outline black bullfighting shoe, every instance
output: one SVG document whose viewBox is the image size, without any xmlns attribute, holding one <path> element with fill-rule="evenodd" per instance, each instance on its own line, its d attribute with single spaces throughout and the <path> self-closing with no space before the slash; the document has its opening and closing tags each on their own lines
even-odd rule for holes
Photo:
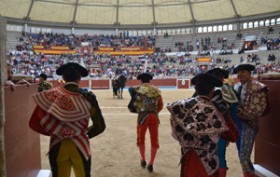
<svg viewBox="0 0 280 177">
<path fill-rule="evenodd" d="M 153 165 L 148 165 L 147 169 L 148 169 L 149 172 L 153 172 Z"/>
<path fill-rule="evenodd" d="M 142 160 L 141 161 L 141 166 L 144 168 L 146 168 L 146 161 Z"/>
</svg>

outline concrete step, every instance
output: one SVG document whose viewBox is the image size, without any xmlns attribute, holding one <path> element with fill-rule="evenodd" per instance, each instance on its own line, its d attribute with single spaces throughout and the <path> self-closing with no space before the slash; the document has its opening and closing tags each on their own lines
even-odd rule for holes
<svg viewBox="0 0 280 177">
<path fill-rule="evenodd" d="M 257 164 L 254 165 L 254 166 L 256 173 L 259 177 L 279 177 L 279 176 L 273 173 L 261 166 Z"/>
<path fill-rule="evenodd" d="M 51 176 L 51 171 L 49 170 L 43 169 L 41 170 L 40 170 L 37 176 L 38 177 L 51 177 L 52 175 Z"/>
</svg>

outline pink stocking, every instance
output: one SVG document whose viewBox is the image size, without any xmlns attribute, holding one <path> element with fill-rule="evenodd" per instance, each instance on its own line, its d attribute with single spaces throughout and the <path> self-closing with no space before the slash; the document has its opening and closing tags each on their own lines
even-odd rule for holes
<svg viewBox="0 0 280 177">
<path fill-rule="evenodd" d="M 139 147 L 140 154 L 142 159 L 140 160 L 146 161 L 145 154 L 145 145 L 141 145 L 137 146 Z"/>
<path fill-rule="evenodd" d="M 151 155 L 149 165 L 153 165 L 157 152 L 157 149 L 159 148 L 151 148 Z"/>
</svg>

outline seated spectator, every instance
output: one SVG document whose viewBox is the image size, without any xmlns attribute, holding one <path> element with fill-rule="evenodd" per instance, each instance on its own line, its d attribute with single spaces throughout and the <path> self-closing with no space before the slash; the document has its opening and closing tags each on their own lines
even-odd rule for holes
<svg viewBox="0 0 280 177">
<path fill-rule="evenodd" d="M 237 33 L 237 36 L 235 36 L 239 39 L 243 38 L 242 37 L 242 34 L 241 33 Z"/>
<path fill-rule="evenodd" d="M 261 37 L 261 44 L 265 44 L 266 43 L 266 39 L 263 37 Z"/>
<path fill-rule="evenodd" d="M 272 54 L 269 54 L 268 59 L 268 61 L 270 61 L 274 62 L 276 58 L 274 54 L 270 55 Z"/>
<path fill-rule="evenodd" d="M 258 55 L 254 54 L 252 56 L 252 62 L 255 62 L 256 63 L 260 61 L 260 59 Z"/>
<path fill-rule="evenodd" d="M 274 31 L 273 27 L 269 26 L 268 28 L 268 32 L 269 34 L 274 32 Z"/>
</svg>

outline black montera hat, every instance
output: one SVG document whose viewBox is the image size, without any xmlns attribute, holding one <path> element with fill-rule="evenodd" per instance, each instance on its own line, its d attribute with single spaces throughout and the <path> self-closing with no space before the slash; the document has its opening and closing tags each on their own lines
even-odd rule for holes
<svg viewBox="0 0 280 177">
<path fill-rule="evenodd" d="M 45 80 L 47 80 L 47 76 L 48 77 L 45 73 L 42 73 L 38 76 L 41 77 Z"/>
<path fill-rule="evenodd" d="M 208 74 L 204 73 L 202 74 L 198 74 L 194 77 L 191 80 L 191 84 L 194 85 L 198 84 L 199 83 L 203 83 L 209 85 L 213 87 L 221 87 L 223 84 L 221 80 L 216 77 L 213 77 L 215 76 Z"/>
<path fill-rule="evenodd" d="M 226 79 L 230 76 L 229 75 L 228 71 L 220 68 L 215 68 L 213 69 L 212 69 L 206 72 L 208 74 L 210 74 L 214 76 L 219 77 L 221 76 Z"/>
<path fill-rule="evenodd" d="M 82 66 L 77 63 L 68 63 L 66 64 L 61 66 L 56 70 L 56 74 L 59 75 L 63 75 L 63 72 L 68 69 L 72 67 L 79 71 L 82 77 L 84 77 L 88 76 L 88 70 Z"/>
<path fill-rule="evenodd" d="M 255 70 L 255 66 L 251 64 L 241 64 L 237 66 L 236 66 L 233 71 L 233 73 L 236 73 L 240 70 L 244 70 L 251 71 Z"/>
<path fill-rule="evenodd" d="M 148 80 L 152 80 L 153 78 L 153 76 L 149 73 L 143 73 L 137 76 L 138 81 L 139 80 L 148 79 Z"/>
</svg>

